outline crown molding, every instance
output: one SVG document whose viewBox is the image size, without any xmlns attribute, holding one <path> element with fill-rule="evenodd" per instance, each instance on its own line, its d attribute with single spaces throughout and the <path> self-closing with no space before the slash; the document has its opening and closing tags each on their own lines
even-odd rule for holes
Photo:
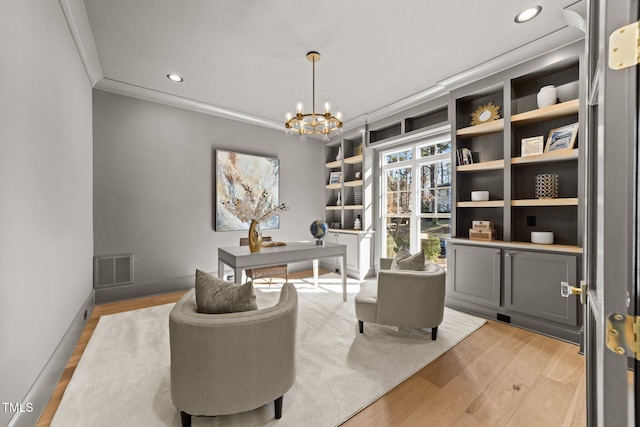
<svg viewBox="0 0 640 427">
<path fill-rule="evenodd" d="M 95 86 L 95 88 L 106 91 L 176 107 L 203 113 L 254 125 L 268 128 L 284 132 L 284 122 L 281 122 L 252 115 L 245 113 L 216 106 L 206 103 L 165 93 L 142 87 L 129 84 L 106 78 L 102 78 Z"/>
<path fill-rule="evenodd" d="M 75 44 L 92 87 L 104 77 L 86 12 L 83 0 L 58 0 Z"/>
</svg>

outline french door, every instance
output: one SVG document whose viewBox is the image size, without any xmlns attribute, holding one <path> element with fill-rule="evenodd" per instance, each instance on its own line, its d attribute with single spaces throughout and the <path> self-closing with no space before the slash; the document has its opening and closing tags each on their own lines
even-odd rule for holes
<svg viewBox="0 0 640 427">
<path fill-rule="evenodd" d="M 636 379 L 628 366 L 633 365 L 625 355 L 617 354 L 607 348 L 607 339 L 612 344 L 620 334 L 611 330 L 607 320 L 633 319 L 638 311 L 638 214 L 637 201 L 638 197 L 637 102 L 637 66 L 616 71 L 609 67 L 609 58 L 614 49 L 609 43 L 609 35 L 621 27 L 638 20 L 636 1 L 622 0 L 589 0 L 588 7 L 586 97 L 588 101 L 586 109 L 586 169 L 584 174 L 587 184 L 586 232 L 584 250 L 584 275 L 588 289 L 584 313 L 587 396 L 587 426 L 616 427 L 638 425 L 638 395 L 632 386 Z M 623 345 L 615 344 L 611 347 L 618 353 L 626 353 Z"/>
</svg>

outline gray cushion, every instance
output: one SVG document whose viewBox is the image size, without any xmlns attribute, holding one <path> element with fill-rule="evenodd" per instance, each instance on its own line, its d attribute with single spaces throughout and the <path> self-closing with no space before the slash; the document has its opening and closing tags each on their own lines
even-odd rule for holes
<svg viewBox="0 0 640 427">
<path fill-rule="evenodd" d="M 220 279 L 208 273 L 197 269 L 196 271 L 195 292 L 197 306 L 200 313 L 214 314 L 240 312 L 254 310 L 258 309 L 252 282 L 248 282 L 242 285 L 237 285 Z"/>
<path fill-rule="evenodd" d="M 425 255 L 423 249 L 417 253 L 401 259 L 397 260 L 395 269 L 398 270 L 424 271 L 425 259 Z M 392 270 L 394 269 L 392 263 Z"/>
<path fill-rule="evenodd" d="M 406 247 L 402 246 L 398 251 L 392 261 L 390 269 L 393 270 L 397 270 L 398 268 L 398 263 L 401 259 L 402 260 L 411 256 L 410 252 Z"/>
</svg>

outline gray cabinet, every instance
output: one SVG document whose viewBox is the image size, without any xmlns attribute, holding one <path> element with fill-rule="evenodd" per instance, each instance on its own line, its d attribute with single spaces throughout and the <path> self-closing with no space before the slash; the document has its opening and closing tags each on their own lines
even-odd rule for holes
<svg viewBox="0 0 640 427">
<path fill-rule="evenodd" d="M 577 275 L 577 257 L 572 255 L 563 255 L 548 253 L 507 250 L 505 254 L 505 284 L 504 307 L 509 310 L 518 312 L 548 320 L 574 326 L 578 326 L 578 310 L 576 298 L 563 298 L 560 294 L 560 283 L 565 281 L 575 286 Z"/>
<path fill-rule="evenodd" d="M 501 267 L 501 250 L 497 248 L 476 247 L 454 244 L 449 244 L 447 254 L 449 266 L 448 270 L 447 293 L 451 296 L 466 301 L 493 307 L 500 307 Z"/>
</svg>

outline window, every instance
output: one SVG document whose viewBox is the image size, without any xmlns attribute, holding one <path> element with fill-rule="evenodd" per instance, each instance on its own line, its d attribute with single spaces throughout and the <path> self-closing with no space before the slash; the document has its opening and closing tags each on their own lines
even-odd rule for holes
<svg viewBox="0 0 640 427">
<path fill-rule="evenodd" d="M 393 257 L 400 247 L 405 246 L 414 252 L 424 249 L 427 257 L 445 256 L 444 238 L 450 236 L 451 200 L 451 143 L 448 134 L 419 141 L 411 145 L 380 152 L 380 159 L 382 183 L 381 188 L 382 210 L 381 208 L 383 257 Z"/>
</svg>

